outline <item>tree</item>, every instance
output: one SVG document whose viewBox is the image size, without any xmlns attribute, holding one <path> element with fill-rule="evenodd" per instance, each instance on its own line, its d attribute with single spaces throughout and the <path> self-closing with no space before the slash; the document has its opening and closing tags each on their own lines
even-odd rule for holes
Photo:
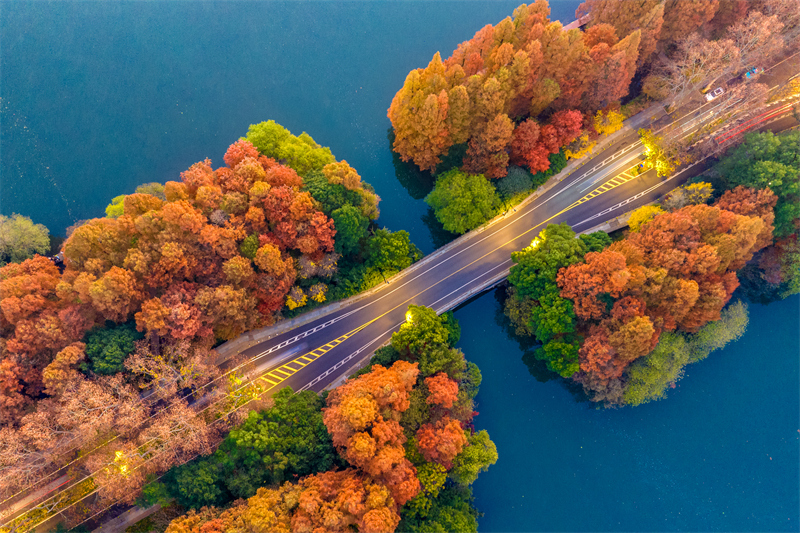
<svg viewBox="0 0 800 533">
<path fill-rule="evenodd" d="M 148 183 L 142 184 L 135 189 L 135 193 L 140 194 L 148 194 L 157 198 L 162 201 L 166 201 L 165 188 L 163 184 L 155 182 Z"/>
<path fill-rule="evenodd" d="M 650 169 L 656 169 L 658 176 L 666 176 L 674 172 L 678 162 L 674 154 L 666 147 L 662 137 L 656 135 L 650 130 L 640 129 L 638 132 L 643 145 L 645 158 L 644 163 L 645 168 Z"/>
<path fill-rule="evenodd" d="M 420 489 L 414 468 L 406 458 L 402 445 L 406 439 L 401 427 L 396 421 L 409 406 L 409 395 L 415 384 L 419 371 L 417 365 L 398 360 L 388 369 L 376 364 L 370 372 L 348 382 L 332 391 L 328 398 L 328 407 L 323 410 L 323 420 L 337 449 L 349 463 L 360 468 L 374 478 L 385 483 L 397 503 L 401 505 L 413 497 Z"/>
<path fill-rule="evenodd" d="M 85 351 L 94 372 L 106 375 L 123 371 L 125 359 L 135 350 L 134 342 L 144 337 L 137 330 L 131 322 L 120 325 L 113 325 L 95 329 L 87 334 L 85 340 L 86 346 Z"/>
<path fill-rule="evenodd" d="M 262 154 L 270 158 L 287 161 L 287 165 L 302 175 L 312 170 L 321 170 L 326 164 L 333 163 L 335 159 L 329 148 L 320 146 L 305 131 L 298 137 L 293 135 L 286 129 L 273 121 L 273 120 L 249 126 L 246 138 Z"/>
<path fill-rule="evenodd" d="M 409 234 L 404 230 L 392 232 L 384 228 L 375 231 L 374 235 L 367 240 L 366 247 L 367 264 L 383 272 L 390 271 L 399 271 L 409 266 L 421 257 L 419 250 L 410 241 Z"/>
<path fill-rule="evenodd" d="M 628 224 L 632 232 L 638 231 L 644 223 L 645 224 L 660 214 L 666 212 L 657 205 L 644 205 L 633 212 L 628 220 Z"/>
<path fill-rule="evenodd" d="M 508 169 L 507 176 L 497 181 L 497 189 L 500 195 L 503 200 L 509 200 L 519 195 L 530 193 L 532 188 L 531 174 L 520 167 L 513 166 Z"/>
<path fill-rule="evenodd" d="M 472 174 L 482 174 L 489 178 L 499 178 L 507 175 L 507 166 L 509 158 L 506 149 L 511 142 L 514 125 L 510 118 L 503 113 L 497 115 L 485 125 L 484 129 L 470 141 L 464 164 L 464 170 Z"/>
<path fill-rule="evenodd" d="M 728 343 L 739 338 L 745 331 L 748 321 L 747 307 L 738 301 L 725 309 L 719 321 L 712 322 L 704 326 L 695 334 L 683 335 L 672 333 L 662 334 L 658 344 L 652 352 L 634 362 L 626 371 L 628 383 L 624 393 L 624 402 L 630 405 L 639 405 L 646 402 L 665 398 L 667 389 L 683 377 L 685 365 L 704 359 L 714 350 L 722 348 Z"/>
<path fill-rule="evenodd" d="M 451 420 L 449 416 L 445 416 L 435 423 L 429 423 L 422 425 L 416 434 L 418 448 L 426 461 L 439 463 L 449 470 L 452 466 L 452 461 L 462 450 L 467 441 L 460 423 L 456 420 Z"/>
<path fill-rule="evenodd" d="M 0 215 L 0 267 L 10 262 L 19 263 L 34 256 L 34 254 L 44 255 L 50 248 L 49 232 L 43 224 L 34 224 L 30 218 L 15 213 L 11 217 Z"/>
<path fill-rule="evenodd" d="M 464 485 L 471 485 L 477 478 L 479 473 L 487 471 L 490 466 L 496 463 L 498 456 L 496 445 L 490 439 L 488 433 L 484 430 L 482 430 L 469 436 L 467 446 L 453 459 L 453 466 L 448 475 L 452 479 L 457 483 Z"/>
<path fill-rule="evenodd" d="M 633 3 L 622 3 L 615 0 L 586 0 L 576 10 L 576 19 L 591 12 L 590 27 L 601 24 L 609 24 L 615 28 L 617 35 L 627 36 L 637 29 L 641 29 L 641 41 L 639 45 L 637 66 L 643 65 L 655 50 L 657 42 L 660 36 L 664 19 L 665 8 L 664 3 L 657 0 L 645 0 Z"/>
<path fill-rule="evenodd" d="M 429 532 L 443 533 L 455 531 L 466 533 L 477 533 L 478 527 L 477 519 L 478 513 L 471 504 L 472 500 L 472 494 L 470 489 L 462 486 L 447 486 L 441 490 L 438 496 L 432 500 L 430 509 L 425 517 L 415 516 L 408 516 L 404 513 L 403 520 L 398 527 L 400 531 L 416 533 Z"/>
<path fill-rule="evenodd" d="M 737 67 L 741 69 L 756 65 L 765 64 L 776 56 L 783 48 L 785 43 L 782 35 L 781 35 L 784 25 L 779 19 L 777 15 L 768 16 L 756 10 L 751 10 L 744 20 L 740 20 L 728 28 L 727 35 L 739 52 L 737 59 L 738 61 Z"/>
<path fill-rule="evenodd" d="M 395 137 L 393 148 L 406 162 L 412 159 L 421 170 L 434 169 L 441 157 L 453 143 L 448 127 L 448 113 L 450 105 L 445 69 L 438 51 L 425 69 L 412 70 L 407 76 L 403 86 L 393 99 L 387 114 L 395 130 Z M 456 129 L 466 110 L 467 102 L 461 93 L 458 98 L 457 113 L 462 116 L 456 120 Z"/>
<path fill-rule="evenodd" d="M 624 117 L 621 113 L 611 110 L 610 110 L 605 113 L 601 110 L 594 116 L 593 125 L 596 132 L 601 135 L 609 135 L 617 131 L 622 128 Z"/>
<path fill-rule="evenodd" d="M 713 19 L 719 7 L 719 0 L 667 0 L 664 9 L 664 19 L 659 38 L 663 42 L 675 42 L 685 38 Z"/>
<path fill-rule="evenodd" d="M 109 218 L 117 218 L 123 214 L 124 214 L 124 205 L 125 195 L 120 195 L 113 198 L 111 202 L 105 209 L 106 217 Z"/>
<path fill-rule="evenodd" d="M 429 394 L 425 403 L 439 405 L 446 409 L 452 408 L 454 402 L 457 398 L 458 388 L 458 384 L 447 376 L 447 374 L 440 372 L 431 377 L 425 378 L 425 383 L 429 390 Z"/>
<path fill-rule="evenodd" d="M 775 237 L 782 238 L 796 232 L 796 222 L 800 217 L 800 164 L 796 155 L 800 149 L 800 133 L 794 132 L 777 136 L 769 132 L 747 134 L 743 143 L 730 151 L 717 167 L 720 175 L 727 188 L 732 189 L 739 185 L 758 189 L 768 188 L 777 195 L 778 199 L 775 208 Z"/>
<path fill-rule="evenodd" d="M 57 396 L 65 389 L 69 381 L 77 377 L 77 369 L 76 365 L 85 359 L 85 343 L 77 342 L 71 344 L 57 353 L 55 359 L 42 371 L 42 378 L 46 393 L 51 396 Z"/>
<path fill-rule="evenodd" d="M 738 66 L 741 53 L 732 39 L 722 39 L 715 41 L 708 41 L 695 32 L 686 38 L 681 40 L 676 51 L 665 61 L 660 62 L 655 71 L 650 86 L 654 88 L 659 87 L 663 92 L 644 89 L 654 97 L 670 98 L 670 108 L 680 105 L 687 97 Z"/>
<path fill-rule="evenodd" d="M 357 254 L 360 250 L 362 241 L 366 239 L 369 220 L 361 214 L 358 209 L 350 205 L 346 205 L 335 210 L 331 215 L 335 225 L 337 233 L 337 237 L 335 241 L 335 248 L 336 252 L 346 256 Z"/>
<path fill-rule="evenodd" d="M 517 290 L 517 294 L 521 297 L 527 297 L 538 300 L 548 293 L 555 281 L 558 270 L 581 260 L 586 250 L 586 246 L 582 240 L 576 239 L 574 231 L 565 223 L 548 225 L 532 242 L 530 246 L 518 252 L 512 252 L 512 261 L 516 264 L 511 267 L 509 281 Z"/>
<path fill-rule="evenodd" d="M 236 169 L 237 165 L 247 158 L 257 159 L 259 156 L 258 150 L 251 142 L 244 139 L 240 139 L 229 146 L 223 158 L 227 166 L 232 169 Z"/>
<path fill-rule="evenodd" d="M 666 398 L 665 392 L 668 387 L 673 384 L 683 376 L 684 367 L 688 362 L 689 355 L 687 343 L 681 335 L 672 333 L 667 333 L 662 335 L 655 350 L 648 355 L 634 362 L 627 371 L 628 377 L 628 385 L 624 394 L 625 403 L 631 405 L 639 405 L 646 402 Z"/>
<path fill-rule="evenodd" d="M 446 230 L 456 233 L 465 233 L 475 228 L 495 215 L 499 202 L 495 189 L 483 176 L 469 174 L 453 169 L 439 176 L 434 189 L 426 198 L 426 202 L 433 208 L 437 219 L 441 222 Z"/>
<path fill-rule="evenodd" d="M 706 203 L 712 196 L 714 191 L 710 183 L 704 182 L 699 182 L 688 184 L 675 189 L 669 192 L 660 205 L 667 211 L 674 211 L 682 208 L 688 205 L 696 205 L 702 203 Z"/>
<path fill-rule="evenodd" d="M 406 322 L 400 326 L 399 330 L 392 334 L 391 341 L 393 348 L 403 355 L 409 356 L 414 355 L 418 357 L 439 346 L 448 344 L 449 332 L 442 319 L 444 317 L 439 317 L 433 309 L 422 306 L 409 305 L 406 315 Z"/>
</svg>

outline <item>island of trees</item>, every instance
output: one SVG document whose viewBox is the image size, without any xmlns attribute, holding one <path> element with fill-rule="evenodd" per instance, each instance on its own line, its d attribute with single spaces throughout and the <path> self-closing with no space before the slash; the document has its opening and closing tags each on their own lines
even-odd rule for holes
<svg viewBox="0 0 800 533">
<path fill-rule="evenodd" d="M 514 253 L 505 311 L 518 335 L 536 340 L 533 357 L 545 362 L 549 370 L 580 384 L 592 400 L 610 405 L 636 405 L 665 396 L 666 390 L 682 376 L 685 365 L 698 361 L 742 334 L 747 326 L 747 307 L 740 301 L 725 307 L 741 283 L 745 297 L 764 303 L 800 292 L 800 259 L 796 237 L 800 224 L 800 133 L 796 132 L 776 136 L 769 132 L 748 135 L 742 144 L 728 153 L 708 174 L 668 194 L 659 205 L 639 208 L 631 217 L 631 231 L 615 242 L 603 232 L 577 236 L 566 224 L 548 226 L 527 248 Z M 704 178 L 714 183 L 720 194 Z"/>
</svg>

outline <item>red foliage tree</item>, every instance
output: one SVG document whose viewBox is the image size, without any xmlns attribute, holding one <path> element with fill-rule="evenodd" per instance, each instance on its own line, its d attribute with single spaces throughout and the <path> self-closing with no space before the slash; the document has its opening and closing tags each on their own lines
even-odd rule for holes
<svg viewBox="0 0 800 533">
<path fill-rule="evenodd" d="M 419 371 L 416 363 L 412 364 L 404 361 L 397 361 L 388 369 L 376 364 L 372 371 L 333 390 L 328 397 L 328 407 L 323 410 L 323 420 L 340 454 L 350 463 L 362 469 L 374 478 L 383 482 L 388 486 L 396 502 L 401 506 L 419 491 L 419 482 L 416 477 L 416 471 L 407 459 L 402 445 L 406 439 L 399 422 L 400 414 L 409 407 L 409 395 L 415 383 Z"/>
<path fill-rule="evenodd" d="M 447 376 L 445 372 L 439 372 L 433 376 L 426 378 L 425 383 L 429 390 L 429 394 L 425 403 L 439 405 L 449 410 L 457 398 L 458 390 L 458 384 Z"/>
<path fill-rule="evenodd" d="M 426 461 L 439 463 L 447 469 L 451 469 L 453 458 L 460 453 L 467 441 L 466 437 L 459 421 L 451 419 L 446 415 L 434 424 L 428 423 L 422 425 L 416 434 L 418 448 Z"/>
</svg>

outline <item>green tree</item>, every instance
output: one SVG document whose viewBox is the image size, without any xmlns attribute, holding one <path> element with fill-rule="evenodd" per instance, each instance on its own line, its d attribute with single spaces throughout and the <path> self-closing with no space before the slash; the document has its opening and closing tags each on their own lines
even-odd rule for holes
<svg viewBox="0 0 800 533">
<path fill-rule="evenodd" d="M 603 250 L 613 242 L 610 236 L 606 233 L 602 231 L 598 231 L 593 233 L 580 235 L 579 238 L 586 246 L 586 252 L 598 252 Z"/>
<path fill-rule="evenodd" d="M 505 200 L 510 200 L 516 196 L 529 193 L 532 189 L 532 177 L 530 173 L 521 167 L 512 166 L 508 168 L 508 174 L 504 177 L 498 180 L 497 185 L 497 189 L 501 196 Z"/>
<path fill-rule="evenodd" d="M 165 191 L 165 187 L 163 184 L 155 182 L 148 183 L 142 184 L 135 189 L 135 193 L 145 194 L 149 194 L 163 201 L 166 201 Z"/>
<path fill-rule="evenodd" d="M 285 128 L 272 120 L 249 126 L 246 137 L 262 154 L 280 161 L 285 161 L 287 165 L 302 175 L 314 170 L 320 170 L 327 164 L 335 162 L 335 158 L 329 148 L 321 146 L 315 142 L 311 136 L 304 132 L 299 136 L 294 136 Z"/>
<path fill-rule="evenodd" d="M 352 206 L 357 208 L 362 205 L 363 199 L 357 190 L 351 190 L 347 189 L 341 184 L 331 184 L 326 178 L 321 171 L 315 171 L 308 172 L 304 177 L 304 182 L 303 189 L 311 194 L 315 200 L 319 202 L 322 210 L 327 216 L 331 216 L 334 211 L 345 206 Z"/>
<path fill-rule="evenodd" d="M 478 513 L 472 504 L 473 497 L 471 490 L 467 487 L 457 485 L 444 487 L 437 497 L 432 499 L 426 518 L 422 518 L 415 514 L 409 516 L 404 507 L 401 513 L 402 519 L 396 530 L 406 533 L 477 533 L 477 519 Z"/>
<path fill-rule="evenodd" d="M 333 446 L 331 438 L 322 420 L 322 409 L 325 404 L 325 398 L 307 390 L 296 394 L 287 386 L 273 397 L 274 405 L 269 409 L 259 412 L 251 412 L 243 423 L 231 431 L 215 453 L 207 458 L 172 469 L 163 477 L 169 494 L 185 507 L 198 508 L 205 505 L 222 505 L 234 499 L 252 497 L 260 486 L 281 484 L 308 475 L 333 469 L 344 465 Z"/>
<path fill-rule="evenodd" d="M 677 333 L 664 332 L 661 336 L 655 349 L 649 354 L 634 361 L 627 370 L 628 384 L 623 394 L 624 402 L 629 405 L 639 405 L 646 402 L 666 398 L 665 390 L 683 376 L 683 370 L 689 359 L 689 347 L 683 336 Z"/>
<path fill-rule="evenodd" d="M 531 314 L 531 323 L 530 327 L 539 341 L 543 343 L 547 343 L 556 338 L 575 332 L 575 322 L 576 318 L 572 302 L 559 296 L 557 292 L 551 290 L 539 300 L 539 306 L 532 309 Z"/>
<path fill-rule="evenodd" d="M 420 492 L 405 505 L 404 512 L 409 516 L 415 516 L 423 519 L 427 517 L 428 513 L 432 507 L 435 499 L 439 494 L 445 483 L 447 476 L 447 472 L 443 465 L 435 463 L 428 463 L 426 462 L 421 465 L 417 466 L 417 477 L 420 482 L 421 488 Z"/>
<path fill-rule="evenodd" d="M 529 246 L 520 251 L 512 253 L 512 259 L 515 264 L 511 268 L 508 280 L 517 289 L 519 297 L 529 297 L 537 300 L 557 287 L 556 278 L 558 271 L 562 268 L 581 261 L 587 250 L 587 245 L 583 240 L 575 238 L 575 233 L 567 223 L 549 224 Z"/>
<path fill-rule="evenodd" d="M 624 403 L 631 405 L 636 405 L 665 398 L 667 389 L 682 377 L 686 365 L 702 360 L 714 350 L 722 348 L 728 343 L 741 337 L 748 325 L 748 314 L 746 305 L 741 302 L 735 302 L 722 311 L 720 320 L 706 324 L 697 333 L 683 335 L 679 333 L 666 332 L 662 334 L 656 347 L 651 353 L 634 361 L 627 370 L 627 386 L 623 393 Z"/>
<path fill-rule="evenodd" d="M 548 342 L 534 352 L 536 359 L 545 361 L 549 370 L 558 374 L 562 377 L 566 378 L 570 377 L 579 370 L 579 357 L 578 353 L 580 346 L 578 343 L 561 342 L 554 340 Z"/>
<path fill-rule="evenodd" d="M 797 232 L 795 224 L 800 215 L 800 132 L 795 131 L 790 133 L 775 135 L 770 132 L 748 134 L 740 145 L 729 151 L 716 168 L 727 188 L 732 189 L 739 185 L 755 188 L 769 188 L 777 195 L 778 199 L 775 209 L 775 238 L 781 238 Z"/>
<path fill-rule="evenodd" d="M 579 370 L 578 343 L 575 333 L 576 319 L 572 302 L 560 296 L 556 278 L 559 270 L 582 260 L 586 252 L 603 250 L 611 241 L 610 237 L 602 231 L 576 238 L 574 231 L 566 224 L 548 225 L 529 246 L 521 251 L 512 253 L 512 260 L 516 263 L 511 269 L 509 279 L 512 289 L 506 303 L 506 312 L 519 334 L 532 334 L 544 345 L 534 351 L 535 357 L 545 362 L 549 370 L 557 373 L 563 377 L 569 377 Z"/>
<path fill-rule="evenodd" d="M 366 217 L 362 215 L 361 211 L 351 205 L 346 205 L 333 211 L 331 218 L 333 219 L 336 230 L 335 241 L 335 251 L 345 256 L 353 255 L 359 253 L 361 248 L 361 243 L 367 236 L 367 232 L 369 221 Z"/>
<path fill-rule="evenodd" d="M 690 352 L 688 362 L 693 363 L 704 359 L 713 351 L 722 348 L 730 342 L 737 340 L 745 333 L 749 322 L 748 306 L 739 300 L 729 305 L 722 311 L 720 320 L 706 324 L 696 333 L 691 335 Z"/>
<path fill-rule="evenodd" d="M 494 187 L 483 175 L 472 175 L 453 169 L 438 176 L 434 190 L 424 199 L 433 209 L 436 217 L 443 225 L 447 231 L 463 234 L 477 227 L 495 215 L 500 202 Z"/>
<path fill-rule="evenodd" d="M 454 458 L 452 470 L 448 474 L 455 482 L 464 485 L 471 485 L 478 477 L 479 473 L 487 471 L 489 467 L 497 462 L 498 456 L 496 445 L 490 439 L 488 434 L 484 429 L 478 432 L 468 436 L 468 445 Z"/>
<path fill-rule="evenodd" d="M 239 250 L 242 256 L 250 259 L 254 259 L 259 247 L 258 235 L 254 233 L 246 237 L 239 246 Z"/>
<path fill-rule="evenodd" d="M 11 218 L 0 214 L 0 267 L 12 261 L 17 263 L 33 257 L 35 253 L 44 255 L 50 247 L 49 232 L 43 224 L 34 224 L 31 219 L 19 214 L 12 214 Z"/>
<path fill-rule="evenodd" d="M 193 461 L 176 468 L 171 469 L 163 478 L 171 494 L 181 506 L 193 509 L 198 509 L 204 506 L 219 506 L 230 500 L 230 495 L 223 489 L 219 468 L 211 458 Z"/>
<path fill-rule="evenodd" d="M 439 316 L 444 326 L 448 331 L 448 339 L 447 344 L 451 347 L 455 346 L 459 340 L 461 335 L 461 328 L 457 320 L 454 316 L 453 311 L 448 311 Z"/>
<path fill-rule="evenodd" d="M 410 242 L 409 234 L 404 230 L 392 232 L 384 228 L 377 230 L 373 236 L 367 240 L 366 247 L 367 263 L 369 267 L 376 268 L 385 274 L 392 271 L 396 272 L 408 267 L 414 262 L 421 258 L 421 254 L 415 245 Z"/>
<path fill-rule="evenodd" d="M 295 394 L 290 387 L 286 387 L 273 396 L 274 406 L 262 412 L 251 412 L 245 422 L 230 433 L 213 457 L 220 466 L 226 488 L 236 498 L 250 498 L 260 486 L 278 484 L 292 480 L 296 476 L 303 476 L 327 470 L 340 463 L 329 434 L 323 423 L 321 410 L 325 401 L 315 393 L 306 391 Z"/>
<path fill-rule="evenodd" d="M 120 195 L 113 198 L 111 202 L 105 209 L 106 217 L 109 218 L 118 218 L 124 214 L 124 200 L 127 195 Z"/>
<path fill-rule="evenodd" d="M 161 482 L 156 481 L 143 486 L 141 497 L 136 500 L 136 504 L 142 507 L 149 507 L 156 504 L 165 505 L 172 499 L 172 497 L 166 484 Z"/>
<path fill-rule="evenodd" d="M 399 330 L 391 335 L 391 345 L 403 355 L 414 354 L 418 356 L 427 351 L 437 347 L 447 346 L 450 332 L 441 319 L 433 309 L 422 306 L 410 305 L 406 313 L 406 322 L 400 326 Z"/>
<path fill-rule="evenodd" d="M 107 375 L 122 371 L 124 367 L 124 361 L 135 349 L 134 342 L 144 337 L 136 329 L 134 321 L 118 325 L 108 322 L 105 327 L 94 329 L 87 333 L 84 340 L 86 344 L 85 352 L 91 364 L 91 368 L 95 373 Z"/>
</svg>

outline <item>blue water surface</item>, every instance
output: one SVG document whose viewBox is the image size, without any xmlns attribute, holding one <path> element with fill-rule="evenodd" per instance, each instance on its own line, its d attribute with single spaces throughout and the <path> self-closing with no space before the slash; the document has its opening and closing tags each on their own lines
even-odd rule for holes
<svg viewBox="0 0 800 533">
<path fill-rule="evenodd" d="M 429 231 L 421 219 L 428 207 L 412 199 L 396 179 L 387 134 L 386 110 L 409 70 L 426 65 L 437 49 L 445 56 L 484 25 L 511 15 L 516 1 L 483 2 L 0 2 L 0 213 L 23 213 L 58 234 L 77 220 L 99 216 L 114 195 L 130 193 L 140 182 L 178 180 L 180 171 L 209 156 L 219 166 L 226 148 L 253 123 L 272 118 L 297 134 L 304 130 L 358 170 L 382 198 L 380 223 L 393 230 L 406 229 L 425 253 L 434 249 Z M 475 483 L 476 505 L 486 514 L 480 521 L 482 531 L 798 531 L 798 297 L 765 307 L 751 306 L 751 326 L 745 338 L 691 368 L 667 400 L 631 409 L 604 411 L 579 402 L 557 382 L 536 382 L 521 360 L 522 353 L 493 320 L 498 303 L 489 294 L 457 311 L 462 324 L 462 348 L 484 371 L 476 424 L 488 430 L 498 446 L 501 460 Z M 551 2 L 552 18 L 571 21 L 579 1 Z"/>
<path fill-rule="evenodd" d="M 219 167 L 227 146 L 246 133 L 248 125 L 273 118 L 296 134 L 304 131 L 355 167 L 382 198 L 380 223 L 393 230 L 405 229 L 425 253 L 433 249 L 428 228 L 420 221 L 428 206 L 411 198 L 396 179 L 387 135 L 390 124 L 385 112 L 410 69 L 425 66 L 437 50 L 445 57 L 487 23 L 495 24 L 512 13 L 517 1 L 483 2 L 3 2 L 0 6 L 0 62 L 2 66 L 0 141 L 0 214 L 23 213 L 58 234 L 77 220 L 101 216 L 113 196 L 132 192 L 139 183 L 180 179 L 179 173 L 207 156 Z M 552 2 L 552 18 L 572 21 L 579 1 Z"/>
<path fill-rule="evenodd" d="M 499 461 L 473 485 L 478 506 L 486 514 L 480 521 L 480 531 L 798 531 L 800 524 L 798 458 L 800 454 L 800 374 L 798 330 L 800 295 L 767 306 L 750 305 L 750 325 L 744 337 L 686 369 L 686 374 L 666 399 L 633 408 L 597 410 L 592 404 L 578 403 L 559 380 L 539 382 L 526 370 L 518 344 L 509 339 L 494 319 L 498 307 L 493 294 L 486 294 L 456 312 L 464 333 L 458 347 L 481 368 L 483 380 L 478 397 L 476 428 L 488 430 L 499 451 Z"/>
</svg>

